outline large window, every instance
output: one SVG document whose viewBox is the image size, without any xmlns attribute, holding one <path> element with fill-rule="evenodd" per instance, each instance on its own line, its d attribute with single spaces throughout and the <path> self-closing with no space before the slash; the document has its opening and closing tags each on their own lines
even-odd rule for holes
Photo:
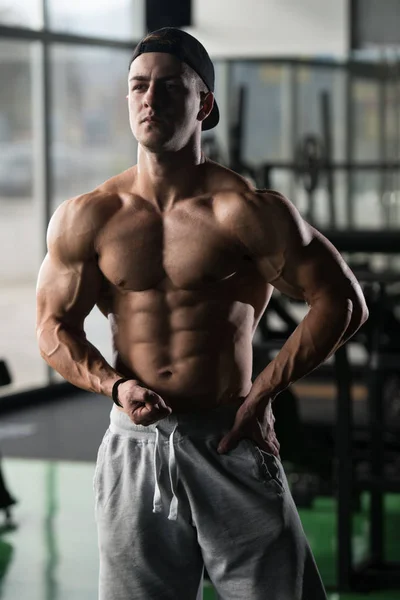
<svg viewBox="0 0 400 600">
<path fill-rule="evenodd" d="M 57 45 L 52 48 L 50 56 L 51 60 L 52 135 L 51 158 L 53 179 L 52 184 L 52 213 L 60 203 L 68 198 L 90 191 L 110 177 L 125 170 L 136 162 L 137 145 L 129 126 L 127 103 L 127 80 L 130 52 L 126 50 L 114 50 L 99 48 Z M 88 338 L 108 360 L 112 360 L 110 328 L 103 314 L 96 307 L 88 317 L 85 326 Z"/>
<path fill-rule="evenodd" d="M 0 86 L 0 263 L 0 358 L 7 360 L 17 387 L 38 385 L 46 383 L 46 367 L 38 353 L 35 338 L 35 281 L 43 253 L 44 239 L 43 198 L 40 187 L 40 167 L 37 163 L 41 133 L 38 129 L 38 117 L 41 109 L 37 78 L 39 68 L 40 48 L 34 43 L 0 41 L 0 79 L 8 84 Z"/>
<path fill-rule="evenodd" d="M 232 146 L 240 146 L 240 156 L 245 177 L 250 173 L 262 187 L 272 187 L 289 196 L 306 218 L 321 229 L 381 229 L 398 228 L 400 224 L 400 179 L 396 165 L 400 159 L 399 63 L 378 65 L 373 63 L 357 62 L 340 64 L 328 61 L 278 60 L 248 60 L 231 60 L 229 84 L 229 131 Z M 318 147 L 321 160 L 315 189 L 310 191 L 304 183 L 309 179 L 301 175 L 298 154 L 310 138 Z M 241 137 L 237 145 L 236 110 L 240 89 L 244 92 L 244 107 L 239 120 Z M 325 161 L 334 167 L 329 171 L 322 167 Z M 303 165 L 308 160 L 303 151 Z"/>
<path fill-rule="evenodd" d="M 51 92 L 52 136 L 51 155 L 53 180 L 52 185 L 52 211 L 61 202 L 70 197 L 90 191 L 108 178 L 126 169 L 136 162 L 136 143 L 129 126 L 127 103 L 127 81 L 130 52 L 126 50 L 115 50 L 100 48 L 60 45 L 56 45 L 51 50 Z"/>
<path fill-rule="evenodd" d="M 5 25 L 16 26 L 20 26 L 32 28 L 38 28 L 42 26 L 43 22 L 43 15 L 42 0 L 0 0 L 0 23 Z"/>
<path fill-rule="evenodd" d="M 289 159 L 291 158 L 291 151 L 288 142 L 290 138 L 286 129 L 286 124 L 290 119 L 290 104 L 286 101 L 290 95 L 288 72 L 288 67 L 261 62 L 246 62 L 233 62 L 231 87 L 233 104 L 237 105 L 240 88 L 244 89 L 244 109 L 242 117 L 244 122 L 242 156 L 244 161 L 254 166 L 263 161 Z"/>
<path fill-rule="evenodd" d="M 354 158 L 356 161 L 371 160 L 376 160 L 380 158 L 380 150 L 379 146 L 380 128 L 379 118 L 380 114 L 379 107 L 379 95 L 380 87 L 376 81 L 358 78 L 354 78 L 352 85 L 352 92 L 354 128 Z"/>
<path fill-rule="evenodd" d="M 100 37 L 130 41 L 142 37 L 144 22 L 143 10 L 144 2 L 136 0 L 86 0 L 82 3 L 82 0 L 47 0 L 48 4 L 49 24 L 52 30 L 88 36 Z"/>
</svg>

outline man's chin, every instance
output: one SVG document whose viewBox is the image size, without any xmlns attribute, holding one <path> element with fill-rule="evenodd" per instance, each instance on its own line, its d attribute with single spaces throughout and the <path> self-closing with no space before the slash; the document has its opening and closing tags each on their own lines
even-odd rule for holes
<svg viewBox="0 0 400 600">
<path fill-rule="evenodd" d="M 171 139 L 167 138 L 164 136 L 142 136 L 138 141 L 142 147 L 150 152 L 157 153 L 170 149 Z"/>
</svg>

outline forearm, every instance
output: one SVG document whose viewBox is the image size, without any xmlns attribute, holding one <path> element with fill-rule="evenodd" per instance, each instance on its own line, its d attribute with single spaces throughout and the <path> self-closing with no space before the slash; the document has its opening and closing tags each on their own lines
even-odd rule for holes
<svg viewBox="0 0 400 600">
<path fill-rule="evenodd" d="M 358 302 L 353 302 L 348 298 L 344 298 L 339 301 L 333 302 L 328 300 L 319 302 L 312 306 L 306 316 L 286 342 L 280 351 L 276 356 L 259 375 L 253 384 L 250 394 L 251 399 L 258 400 L 265 397 L 273 398 L 291 384 L 311 372 L 326 360 L 346 341 L 351 337 L 364 321 L 366 317 L 362 310 L 359 310 Z"/>
<path fill-rule="evenodd" d="M 38 342 L 41 355 L 45 361 L 68 381 L 74 385 L 85 390 L 105 395 L 111 398 L 113 384 L 123 376 L 110 366 L 101 354 L 86 338 L 85 333 L 66 326 L 60 322 L 55 321 L 43 327 L 38 327 Z"/>
</svg>

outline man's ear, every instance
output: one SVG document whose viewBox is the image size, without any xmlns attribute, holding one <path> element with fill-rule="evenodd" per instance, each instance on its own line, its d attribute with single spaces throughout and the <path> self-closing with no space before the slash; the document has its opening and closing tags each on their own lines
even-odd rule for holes
<svg viewBox="0 0 400 600">
<path fill-rule="evenodd" d="M 201 122 L 202 121 L 208 117 L 212 110 L 214 102 L 214 94 L 211 92 L 201 92 L 201 108 L 198 114 L 198 118 Z"/>
</svg>

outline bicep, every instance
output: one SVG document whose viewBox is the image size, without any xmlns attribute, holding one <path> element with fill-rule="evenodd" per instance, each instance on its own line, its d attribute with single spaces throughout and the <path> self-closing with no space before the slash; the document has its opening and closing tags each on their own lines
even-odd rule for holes
<svg viewBox="0 0 400 600">
<path fill-rule="evenodd" d="M 44 326 L 47 321 L 57 321 L 76 329 L 83 330 L 83 322 L 98 300 L 102 281 L 102 275 L 95 260 L 77 261 L 66 264 L 47 253 L 40 270 L 37 285 L 37 323 L 39 327 Z"/>
<path fill-rule="evenodd" d="M 322 234 L 307 223 L 293 204 L 281 195 L 275 194 L 272 199 L 269 210 L 260 211 L 260 220 L 263 224 L 266 233 L 264 246 L 264 250 L 258 258 L 258 264 L 261 271 L 271 284 L 280 291 L 296 299 L 305 300 L 309 305 L 322 295 L 337 296 L 350 293 L 357 284 L 355 277 L 342 257 L 336 249 Z M 271 271 L 270 266 L 276 267 Z M 275 235 L 271 235 L 271 228 Z"/>
<path fill-rule="evenodd" d="M 296 238 L 296 234 L 289 240 L 284 251 L 282 268 L 279 276 L 276 280 L 271 282 L 278 290 L 294 298 L 304 300 L 310 305 L 316 302 L 321 296 L 335 298 L 343 297 L 350 298 L 354 296 L 358 284 L 355 277 L 342 257 L 330 242 L 320 233 L 308 225 L 309 233 L 305 238 L 300 235 Z"/>
<path fill-rule="evenodd" d="M 39 273 L 37 285 L 37 321 L 40 328 L 46 323 L 57 321 L 71 328 L 78 330 L 83 330 L 83 322 L 94 306 L 99 298 L 102 281 L 102 274 L 97 263 L 97 257 L 94 246 L 94 237 L 92 211 L 88 211 L 89 204 L 84 199 L 79 197 L 65 202 L 58 207 L 51 219 L 47 234 L 48 252 L 43 262 Z"/>
</svg>

